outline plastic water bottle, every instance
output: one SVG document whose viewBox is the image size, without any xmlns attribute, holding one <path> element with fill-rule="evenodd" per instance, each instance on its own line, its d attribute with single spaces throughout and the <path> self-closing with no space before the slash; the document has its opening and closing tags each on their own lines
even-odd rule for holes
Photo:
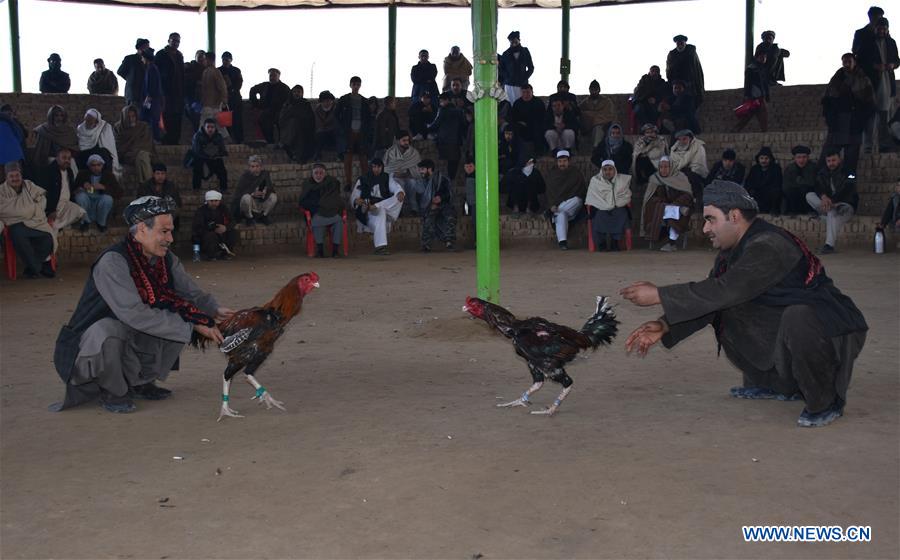
<svg viewBox="0 0 900 560">
<path fill-rule="evenodd" d="M 884 232 L 882 228 L 876 228 L 874 236 L 874 252 L 877 254 L 884 254 Z"/>
<path fill-rule="evenodd" d="M 200 245 L 198 244 L 193 244 L 193 259 L 192 257 L 193 262 L 200 262 Z"/>
</svg>

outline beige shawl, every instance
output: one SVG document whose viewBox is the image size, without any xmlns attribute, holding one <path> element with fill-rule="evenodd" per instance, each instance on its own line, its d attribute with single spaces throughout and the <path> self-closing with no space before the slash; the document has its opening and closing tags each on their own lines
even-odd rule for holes
<svg viewBox="0 0 900 560">
<path fill-rule="evenodd" d="M 24 180 L 20 192 L 16 192 L 7 182 L 0 184 L 0 222 L 6 225 L 22 223 L 29 228 L 48 233 L 53 237 L 54 253 L 57 247 L 56 230 L 48 223 L 45 212 L 46 200 L 46 191 L 28 180 Z"/>
</svg>

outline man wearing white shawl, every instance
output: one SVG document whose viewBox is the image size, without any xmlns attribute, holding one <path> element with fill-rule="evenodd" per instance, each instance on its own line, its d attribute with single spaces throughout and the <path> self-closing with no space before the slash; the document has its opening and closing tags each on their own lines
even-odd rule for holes
<svg viewBox="0 0 900 560">
<path fill-rule="evenodd" d="M 388 174 L 391 181 L 400 184 L 407 196 L 414 195 L 416 182 L 421 176 L 417 165 L 423 160 L 418 150 L 411 145 L 411 137 L 409 131 L 401 130 L 396 133 L 396 139 L 393 145 L 387 149 L 384 155 L 384 172 Z"/>
<path fill-rule="evenodd" d="M 388 255 L 388 234 L 391 224 L 398 219 L 405 197 L 405 193 L 399 183 L 390 179 L 384 171 L 383 161 L 379 158 L 373 158 L 370 162 L 369 171 L 358 179 L 351 194 L 350 198 L 357 220 L 357 231 L 372 232 L 376 255 Z"/>
<path fill-rule="evenodd" d="M 630 203 L 632 197 L 631 184 L 631 176 L 618 173 L 613 160 L 604 160 L 601 165 L 601 172 L 591 178 L 588 188 L 585 204 L 589 207 L 588 211 L 591 218 L 592 235 L 597 249 L 603 251 L 606 246 L 606 236 L 610 235 L 613 241 L 610 245 L 610 250 L 619 251 L 619 243 L 629 220 L 629 212 L 627 207 Z"/>
<path fill-rule="evenodd" d="M 80 151 L 81 167 L 84 167 L 89 157 L 94 154 L 99 155 L 106 161 L 111 161 L 112 169 L 117 178 L 121 177 L 122 169 L 119 161 L 114 129 L 112 125 L 102 119 L 100 112 L 93 108 L 89 108 L 85 113 L 83 122 L 78 125 L 76 129 Z"/>
</svg>

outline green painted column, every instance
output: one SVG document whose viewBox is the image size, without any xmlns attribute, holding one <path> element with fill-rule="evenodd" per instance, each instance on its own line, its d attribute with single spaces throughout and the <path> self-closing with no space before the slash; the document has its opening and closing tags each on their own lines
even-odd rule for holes
<svg viewBox="0 0 900 560">
<path fill-rule="evenodd" d="M 207 5 L 207 17 L 208 39 L 208 46 L 207 48 L 208 52 L 216 52 L 216 0 L 208 0 Z"/>
<path fill-rule="evenodd" d="M 396 96 L 396 44 L 397 8 L 395 4 L 390 4 L 388 8 L 388 95 L 392 96 Z"/>
<path fill-rule="evenodd" d="M 569 48 L 570 44 L 570 0 L 562 0 L 561 4 L 562 12 L 562 42 L 561 51 L 560 70 L 561 80 L 568 81 L 571 67 L 569 56 L 570 52 Z"/>
<path fill-rule="evenodd" d="M 755 35 L 754 31 L 755 5 L 755 0 L 746 0 L 745 33 L 745 64 L 750 64 L 754 56 Z"/>
<path fill-rule="evenodd" d="M 475 102 L 476 220 L 476 231 L 477 293 L 483 299 L 498 303 L 500 295 L 500 264 L 499 260 L 500 246 L 498 151 L 497 100 L 487 95 L 498 84 L 497 57 L 497 0 L 472 0 L 471 10 L 473 41 L 475 91 L 485 91 L 484 96 Z"/>
<path fill-rule="evenodd" d="M 13 93 L 22 93 L 21 67 L 19 35 L 18 4 L 18 0 L 7 0 L 9 5 L 9 20 L 11 48 L 10 52 L 12 68 Z"/>
</svg>

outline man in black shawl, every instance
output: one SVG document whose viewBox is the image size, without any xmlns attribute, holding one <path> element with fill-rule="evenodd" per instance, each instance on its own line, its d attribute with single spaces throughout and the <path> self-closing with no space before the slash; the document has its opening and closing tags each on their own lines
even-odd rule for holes
<svg viewBox="0 0 900 560">
<path fill-rule="evenodd" d="M 279 115 L 278 124 L 280 135 L 280 143 L 290 158 L 294 161 L 302 164 L 308 162 L 312 157 L 315 151 L 315 115 L 311 103 L 304 96 L 304 90 L 302 86 L 296 84 L 291 90 L 291 95 L 282 107 Z"/>
<path fill-rule="evenodd" d="M 230 52 L 226 51 L 221 54 L 222 65 L 218 69 L 223 76 L 227 85 L 229 109 L 233 112 L 233 123 L 231 127 L 228 127 L 228 131 L 237 145 L 243 143 L 243 101 L 241 91 L 243 83 L 243 79 L 241 70 L 232 64 L 233 56 Z"/>
<path fill-rule="evenodd" d="M 709 277 L 702 281 L 658 287 L 648 282 L 638 282 L 622 290 L 620 295 L 639 306 L 662 304 L 664 315 L 657 320 L 644 323 L 630 335 L 625 348 L 643 355 L 658 342 L 670 348 L 707 325 L 713 325 L 719 346 L 730 360 L 743 374 L 743 385 L 731 389 L 732 397 L 750 399 L 804 400 L 806 405 L 797 423 L 804 427 L 824 426 L 843 415 L 853 364 L 865 342 L 867 326 L 863 316 L 851 299 L 840 292 L 827 275 L 821 263 L 800 240 L 787 231 L 756 218 L 757 204 L 741 186 L 725 181 L 714 181 L 704 192 L 704 232 L 720 251 Z"/>
<path fill-rule="evenodd" d="M 180 139 L 182 124 L 185 75 L 184 70 L 184 58 L 179 48 L 181 39 L 180 34 L 174 32 L 169 35 L 167 46 L 156 53 L 154 60 L 159 72 L 165 101 L 163 107 L 163 117 L 166 131 L 162 140 L 165 145 L 176 145 L 180 143 Z"/>
<path fill-rule="evenodd" d="M 762 42 L 756 46 L 756 53 L 762 52 L 766 54 L 766 60 L 764 64 L 769 85 L 781 85 L 777 83 L 785 81 L 784 59 L 790 57 L 790 52 L 786 49 L 780 48 L 778 44 L 774 42 L 775 38 L 775 31 L 768 30 L 763 32 L 761 36 Z"/>
<path fill-rule="evenodd" d="M 142 53 L 144 49 L 149 48 L 149 40 L 142 38 L 138 38 L 135 44 L 135 53 L 124 57 L 116 73 L 125 80 L 125 84 L 124 93 L 126 104 L 133 104 L 139 107 L 144 102 L 143 90 L 143 86 L 145 70 L 142 60 Z"/>
<path fill-rule="evenodd" d="M 687 92 L 692 95 L 697 107 L 702 104 L 703 96 L 705 91 L 703 70 L 695 46 L 687 43 L 687 37 L 683 35 L 678 35 L 673 38 L 677 48 L 672 49 L 668 54 L 666 62 L 666 80 L 670 83 L 678 79 L 685 83 Z"/>
<path fill-rule="evenodd" d="M 103 59 L 98 58 L 93 61 L 95 71 L 88 77 L 87 87 L 90 94 L 97 95 L 118 95 L 118 82 L 114 73 L 106 68 Z"/>
<path fill-rule="evenodd" d="M 56 53 L 52 53 L 47 60 L 49 68 L 41 74 L 39 86 L 40 93 L 68 93 L 71 85 L 69 74 L 61 70 L 61 59 L 60 55 Z"/>
</svg>

